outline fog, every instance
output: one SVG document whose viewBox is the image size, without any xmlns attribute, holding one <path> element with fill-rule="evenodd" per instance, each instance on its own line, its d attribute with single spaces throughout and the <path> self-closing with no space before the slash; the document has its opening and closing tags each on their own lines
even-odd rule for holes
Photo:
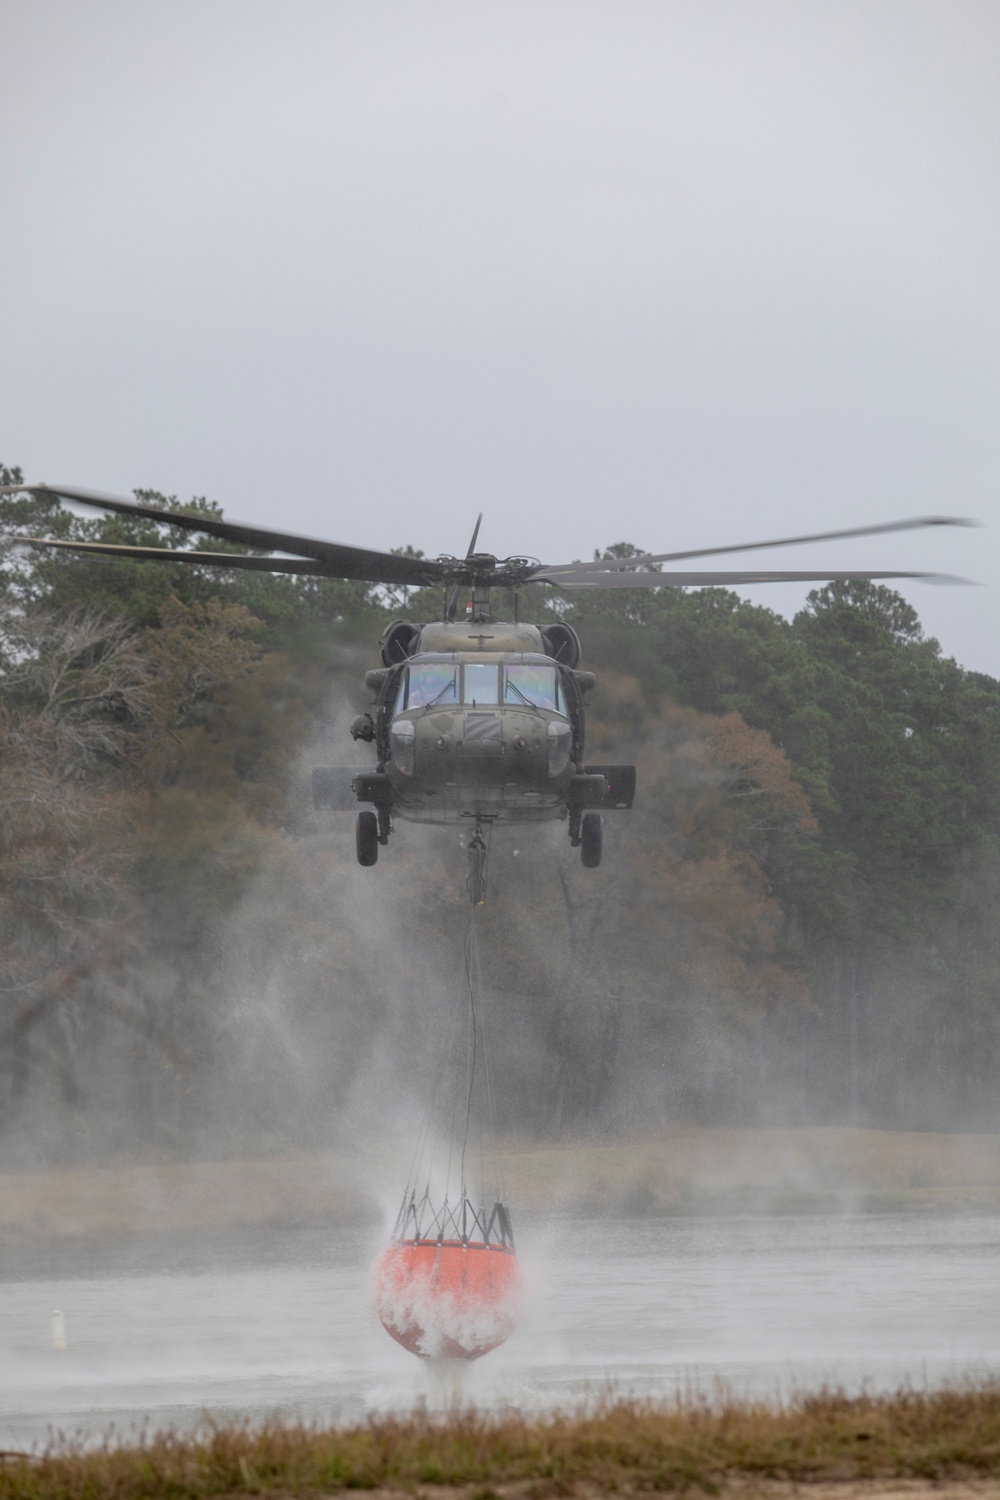
<svg viewBox="0 0 1000 1500">
<path fill-rule="evenodd" d="M 996 1361 L 997 1197 L 1000 1179 L 994 1136 L 849 1129 L 861 1093 L 885 1086 L 884 1038 L 907 1021 L 909 975 L 899 973 L 890 1017 L 852 1076 L 839 1016 L 800 1006 L 798 1029 L 725 1002 L 691 958 L 700 934 L 671 919 L 646 947 L 622 916 L 636 887 L 628 821 L 610 825 L 604 874 L 571 863 L 562 828 L 497 830 L 488 905 L 477 913 L 501 1142 L 527 1296 L 515 1333 L 502 1348 L 444 1384 L 385 1336 L 369 1311 L 370 1264 L 390 1232 L 421 1128 L 429 1122 L 441 1159 L 462 1134 L 467 1004 L 463 947 L 472 913 L 464 887 L 467 860 L 455 830 L 400 826 L 374 871 L 354 864 L 349 817 L 328 813 L 270 860 L 205 948 L 184 954 L 186 934 L 176 931 L 177 973 L 150 964 L 140 983 L 171 1042 L 79 1011 L 66 1022 L 77 1050 L 76 1098 L 35 1085 L 3 1131 L 0 1305 L 0 1439 L 19 1448 L 44 1443 L 54 1428 L 86 1440 L 227 1419 L 349 1420 L 462 1398 L 492 1409 L 571 1407 L 607 1389 L 657 1398 L 725 1389 L 770 1398 L 825 1387 L 891 1389 L 976 1379 Z M 933 1079 L 934 1050 L 905 1124 L 955 1124 L 954 1078 Z M 345 735 L 353 708 L 347 688 L 335 694 L 318 743 L 303 747 L 298 777 Z M 478 1095 L 474 1150 L 489 1146 L 488 1113 Z M 64 1316 L 67 1349 L 50 1347 L 51 1309 Z M 979 1125 L 995 1129 L 995 1100 L 987 1093 Z M 694 775 L 682 734 L 672 753 Z M 58 1027 L 40 1045 L 54 1052 Z"/>
<path fill-rule="evenodd" d="M 0 155 L 3 460 L 34 480 L 212 498 L 232 516 L 364 545 L 459 553 L 483 509 L 482 547 L 561 562 L 623 539 L 657 550 L 709 546 L 935 512 L 997 520 L 999 13 L 978 0 L 726 0 L 454 4 L 361 0 L 282 7 L 232 0 L 138 8 L 118 0 L 8 0 L 0 17 L 4 86 Z M 859 1220 L 863 1208 L 983 1209 L 997 1200 L 993 949 L 984 938 L 975 996 L 947 996 L 939 965 L 883 948 L 862 975 L 832 964 L 812 995 L 741 1002 L 739 955 L 707 943 L 696 892 L 656 883 L 656 817 L 699 788 L 681 719 L 636 753 L 623 717 L 621 758 L 655 752 L 656 809 L 609 826 L 602 872 L 582 872 L 559 827 L 497 838 L 480 930 L 500 1130 L 536 1285 L 522 1340 L 498 1358 L 490 1399 L 569 1400 L 609 1374 L 644 1392 L 681 1386 L 694 1367 L 768 1391 L 776 1380 L 950 1378 L 997 1354 L 988 1318 L 996 1220 Z M 454 830 L 400 828 L 376 871 L 355 866 L 349 819 L 308 811 L 308 769 L 344 758 L 364 658 L 342 652 L 323 736 L 303 749 L 287 827 L 258 829 L 259 875 L 202 945 L 164 923 L 153 958 L 121 932 L 121 973 L 99 955 L 64 1006 L 37 981 L 43 1020 L 12 1062 L 1 1150 L 6 1242 L 53 1239 L 46 1261 L 12 1263 L 0 1324 L 24 1398 L 15 1439 L 105 1397 L 104 1415 L 288 1407 L 350 1414 L 411 1402 L 416 1382 L 360 1312 L 364 1265 L 390 1227 L 435 1083 L 461 1089 L 465 1061 L 453 1041 L 468 920 L 465 855 Z M 777 566 L 953 571 L 986 588 L 902 587 L 929 632 L 966 666 L 1000 676 L 1000 565 L 993 533 L 955 530 L 804 548 Z M 59 1376 L 37 1351 L 56 1290 L 65 1292 L 71 1360 Z M 748 596 L 792 614 L 805 590 L 781 585 Z M 745 930 L 765 928 L 768 896 L 761 876 Z M 992 894 L 967 877 L 981 936 Z M 592 1221 L 571 1255 L 563 1214 Z M 793 1238 L 765 1215 L 801 1212 Z M 249 1374 L 241 1366 L 258 1335 L 265 1351 Z"/>
<path fill-rule="evenodd" d="M 998 1223 L 994 1216 L 961 1218 L 749 1219 L 583 1224 L 524 1235 L 520 1244 L 530 1286 L 521 1325 L 509 1342 L 445 1386 L 376 1327 L 360 1294 L 377 1241 L 365 1233 L 298 1228 L 164 1241 L 7 1256 L 0 1284 L 0 1438 L 8 1448 L 44 1444 L 54 1429 L 92 1441 L 112 1429 L 112 1442 L 146 1429 L 188 1429 L 204 1420 L 261 1420 L 276 1413 L 308 1422 L 362 1421 L 370 1414 L 412 1410 L 418 1402 L 447 1407 L 457 1395 L 484 1408 L 571 1409 L 611 1391 L 662 1400 L 699 1393 L 711 1401 L 723 1391 L 772 1400 L 835 1387 L 853 1392 L 933 1387 L 982 1379 L 997 1359 Z M 51 1306 L 64 1310 L 68 1348 L 57 1353 L 47 1346 Z"/>
<path fill-rule="evenodd" d="M 357 648 L 343 649 L 317 738 L 300 746 L 284 828 L 257 837 L 242 897 L 206 925 L 189 901 L 158 900 L 149 885 L 141 948 L 119 927 L 92 970 L 64 975 L 52 954 L 58 1003 L 46 977 L 24 1028 L 11 991 L 0 1142 L 0 1167 L 24 1171 L 114 1164 L 289 1160 L 287 1192 L 257 1167 L 218 1180 L 221 1220 L 204 1189 L 161 1178 L 118 1216 L 169 1228 L 163 1197 L 188 1194 L 176 1222 L 326 1217 L 393 1222 L 421 1132 L 429 1132 L 424 1163 L 460 1147 L 468 1078 L 470 921 L 478 938 L 475 990 L 480 1058 L 472 1104 L 473 1156 L 490 1151 L 493 1123 L 507 1154 L 586 1143 L 619 1149 L 611 1164 L 568 1150 L 519 1183 L 530 1211 L 686 1211 L 702 1203 L 766 1209 L 784 1197 L 842 1209 L 918 1188 L 988 1197 L 1000 1187 L 986 1135 L 1000 1126 L 994 1079 L 999 1040 L 991 1000 L 995 957 L 971 910 L 962 929 L 977 958 L 957 993 L 940 971 L 955 941 L 950 907 L 937 914 L 941 953 L 885 931 L 863 958 L 830 944 L 807 976 L 780 947 L 786 925 L 758 868 L 711 852 L 715 780 L 696 719 L 678 708 L 638 731 L 629 697 L 619 699 L 603 754 L 638 750 L 643 800 L 632 814 L 607 813 L 601 870 L 584 870 L 561 822 L 494 830 L 486 905 L 469 906 L 464 829 L 397 823 L 375 869 L 356 865 L 352 815 L 311 808 L 311 767 L 358 756 L 347 727 L 363 702 Z M 808 1131 L 964 1132 L 950 1149 L 893 1142 L 817 1149 Z M 222 823 L 181 878 L 230 880 L 231 834 Z M 678 864 L 674 822 L 689 817 L 702 829 Z M 55 1187 L 43 1214 L 62 1234 L 73 1221 Z M 717 1133 L 717 1145 L 688 1146 L 677 1136 L 689 1128 Z M 318 1180 L 338 1177 L 340 1191 L 309 1185 L 311 1152 Z M 174 855 L 159 855 L 167 896 Z M 487 1095 L 484 1041 L 488 1039 L 493 1100 Z M 482 1177 L 487 1198 L 498 1186 L 492 1166 Z"/>
<path fill-rule="evenodd" d="M 657 551 L 933 512 L 997 518 L 998 16 L 982 0 L 883 0 L 865 5 L 779 0 L 604 4 L 308 3 L 289 8 L 221 0 L 152 11 L 120 3 L 9 2 L 0 21 L 6 80 L 0 149 L 3 459 L 37 478 L 128 492 L 136 485 L 212 497 L 230 514 L 365 545 L 459 552 L 481 508 L 484 547 L 560 562 L 625 538 Z M 929 568 L 997 582 L 995 542 L 957 532 L 802 550 L 802 567 Z M 928 628 L 963 664 L 996 674 L 1000 593 L 905 587 Z M 756 593 L 778 610 L 794 611 L 804 592 L 785 586 Z"/>
</svg>

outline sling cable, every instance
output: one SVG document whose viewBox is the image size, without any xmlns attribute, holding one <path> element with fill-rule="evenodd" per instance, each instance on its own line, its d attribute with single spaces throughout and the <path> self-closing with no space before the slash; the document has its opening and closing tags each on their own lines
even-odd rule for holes
<svg viewBox="0 0 1000 1500">
<path fill-rule="evenodd" d="M 391 1240 L 373 1268 L 373 1303 L 380 1321 L 391 1337 L 412 1353 L 427 1359 L 477 1359 L 502 1344 L 515 1328 L 520 1305 L 521 1281 L 506 1193 L 502 1158 L 497 1146 L 486 1009 L 473 906 L 453 1011 L 446 1065 L 440 1072 L 421 1128 Z M 461 1030 L 466 1030 L 464 1079 L 456 1063 Z"/>
</svg>

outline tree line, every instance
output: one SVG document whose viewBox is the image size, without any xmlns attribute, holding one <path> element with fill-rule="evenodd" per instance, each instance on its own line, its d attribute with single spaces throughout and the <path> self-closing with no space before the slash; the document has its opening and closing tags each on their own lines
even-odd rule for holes
<svg viewBox="0 0 1000 1500">
<path fill-rule="evenodd" d="M 402 826 L 375 871 L 356 867 L 351 819 L 311 808 L 310 766 L 356 761 L 346 724 L 368 703 L 362 676 L 390 619 L 438 617 L 438 592 L 198 568 L 189 532 L 123 517 L 80 518 L 24 494 L 0 502 L 0 1157 L 9 1161 L 93 1158 L 115 1151 L 263 1150 L 384 1130 L 389 1098 L 403 1126 L 441 1066 L 468 914 L 465 858 L 455 831 Z M 1000 683 L 946 659 L 899 594 L 867 582 L 821 587 L 791 622 L 720 589 L 592 593 L 568 601 L 542 588 L 524 613 L 572 622 L 599 680 L 588 722 L 588 758 L 637 762 L 640 786 L 634 813 L 608 816 L 601 870 L 582 870 L 561 826 L 497 831 L 481 937 L 502 1129 L 538 1137 L 651 1130 L 669 1121 L 859 1123 L 911 1128 L 995 1128 L 1000 943 L 994 913 L 1000 878 Z M 15 544 L 25 534 L 190 548 L 192 567 L 47 553 Z"/>
</svg>

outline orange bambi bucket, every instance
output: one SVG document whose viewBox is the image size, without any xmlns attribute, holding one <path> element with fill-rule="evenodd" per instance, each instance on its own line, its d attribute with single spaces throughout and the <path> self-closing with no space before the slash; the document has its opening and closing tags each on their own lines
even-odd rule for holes
<svg viewBox="0 0 1000 1500">
<path fill-rule="evenodd" d="M 378 1317 L 389 1335 L 410 1352 L 422 1357 L 477 1359 L 504 1343 L 515 1327 L 521 1303 L 521 1275 L 515 1252 L 507 1246 L 476 1241 L 433 1239 L 394 1240 L 377 1260 L 373 1273 L 373 1301 Z"/>
</svg>

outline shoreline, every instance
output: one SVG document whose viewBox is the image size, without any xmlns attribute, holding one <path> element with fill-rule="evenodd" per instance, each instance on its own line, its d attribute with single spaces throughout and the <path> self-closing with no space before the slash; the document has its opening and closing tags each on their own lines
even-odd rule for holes
<svg viewBox="0 0 1000 1500">
<path fill-rule="evenodd" d="M 555 1145 L 506 1142 L 503 1151 L 510 1203 L 520 1219 L 618 1216 L 664 1218 L 732 1214 L 787 1216 L 854 1213 L 993 1212 L 1000 1210 L 1000 1135 L 954 1135 L 833 1127 L 803 1127 L 786 1130 L 681 1127 L 628 1141 L 594 1140 Z M 196 1230 L 291 1224 L 344 1226 L 381 1223 L 396 1200 L 405 1171 L 406 1145 L 385 1143 L 360 1156 L 344 1151 L 290 1151 L 285 1154 L 198 1162 L 120 1162 L 106 1166 L 0 1172 L 0 1246 Z"/>
<path fill-rule="evenodd" d="M 261 1422 L 207 1423 L 189 1435 L 161 1432 L 95 1448 L 58 1440 L 43 1452 L 0 1460 L 0 1500 L 52 1500 L 184 1497 L 188 1500 L 255 1494 L 315 1496 L 362 1490 L 374 1497 L 421 1497 L 425 1500 L 552 1500 L 558 1497 L 632 1496 L 657 1491 L 734 1496 L 790 1496 L 807 1491 L 815 1498 L 966 1496 L 996 1495 L 1000 1466 L 1000 1385 L 985 1383 L 930 1392 L 906 1390 L 880 1396 L 826 1391 L 776 1404 L 720 1397 L 713 1403 L 689 1399 L 661 1404 L 630 1400 L 599 1402 L 587 1409 L 536 1416 L 517 1411 L 489 1413 L 459 1407 L 439 1416 L 425 1411 L 326 1428 L 282 1422 L 277 1416 Z"/>
</svg>

